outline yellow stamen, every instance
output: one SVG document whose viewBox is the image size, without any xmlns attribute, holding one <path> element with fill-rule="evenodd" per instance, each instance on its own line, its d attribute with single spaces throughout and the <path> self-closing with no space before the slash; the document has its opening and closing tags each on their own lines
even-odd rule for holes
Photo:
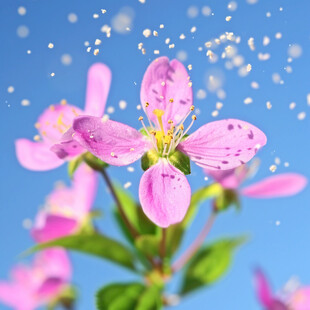
<svg viewBox="0 0 310 310">
<path fill-rule="evenodd" d="M 159 123 L 160 128 L 163 134 L 164 136 L 165 134 L 165 133 L 162 120 L 162 116 L 163 116 L 165 112 L 163 110 L 159 109 L 155 109 L 154 111 L 153 109 L 154 116 L 155 114 L 157 118 Z"/>
<path fill-rule="evenodd" d="M 175 102 L 174 101 L 173 98 L 169 99 L 170 104 L 171 103 Z"/>
<path fill-rule="evenodd" d="M 55 110 L 55 106 L 54 105 L 50 105 L 49 108 L 52 112 L 53 111 Z"/>
<path fill-rule="evenodd" d="M 61 105 L 66 105 L 67 104 L 67 100 L 66 99 L 62 99 L 60 102 Z"/>
</svg>

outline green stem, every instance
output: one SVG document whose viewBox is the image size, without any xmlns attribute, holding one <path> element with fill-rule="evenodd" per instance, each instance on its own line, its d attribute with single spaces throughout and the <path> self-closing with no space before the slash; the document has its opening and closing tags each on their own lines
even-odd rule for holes
<svg viewBox="0 0 310 310">
<path fill-rule="evenodd" d="M 172 270 L 174 273 L 177 272 L 185 266 L 190 259 L 194 256 L 201 246 L 208 235 L 212 227 L 216 217 L 216 212 L 213 211 L 207 221 L 202 230 L 194 241 L 190 246 L 177 261 L 176 260 L 172 266 Z"/>
<path fill-rule="evenodd" d="M 139 233 L 131 223 L 127 217 L 122 205 L 122 204 L 119 199 L 112 183 L 105 169 L 103 169 L 99 171 L 103 177 L 110 191 L 112 196 L 115 201 L 117 207 L 121 217 L 128 229 L 133 238 L 134 239 L 135 239 L 140 235 Z"/>
</svg>

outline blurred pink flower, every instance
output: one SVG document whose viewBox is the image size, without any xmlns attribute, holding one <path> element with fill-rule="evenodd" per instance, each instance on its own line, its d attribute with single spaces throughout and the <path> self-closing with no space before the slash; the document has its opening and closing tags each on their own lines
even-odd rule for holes
<svg viewBox="0 0 310 310">
<path fill-rule="evenodd" d="M 292 292 L 287 292 L 281 295 L 281 297 L 274 294 L 273 293 L 268 282 L 268 281 L 262 271 L 258 270 L 255 273 L 255 279 L 256 293 L 258 298 L 264 309 L 269 310 L 310 310 L 310 287 L 300 287 Z"/>
<path fill-rule="evenodd" d="M 158 226 L 165 227 L 181 221 L 185 215 L 190 202 L 191 192 L 189 184 L 184 174 L 169 162 L 169 156 L 176 150 L 181 151 L 199 166 L 216 170 L 234 168 L 250 160 L 261 146 L 265 145 L 266 137 L 263 132 L 251 124 L 235 119 L 230 119 L 208 123 L 186 138 L 186 134 L 196 120 L 196 116 L 192 115 L 192 121 L 188 128 L 184 130 L 184 121 L 194 109 L 192 105 L 192 89 L 186 69 L 178 60 L 169 61 L 168 57 L 161 57 L 152 62 L 147 69 L 142 82 L 141 91 L 141 102 L 151 126 L 146 128 L 142 117 L 138 118 L 142 123 L 147 137 L 132 127 L 111 120 L 103 121 L 100 117 L 83 116 L 76 118 L 73 124 L 73 139 L 100 159 L 109 164 L 119 166 L 128 165 L 139 159 L 148 151 L 152 150 L 159 158 L 158 162 L 147 170 L 141 178 L 139 189 L 140 202 L 145 213 Z"/>
<path fill-rule="evenodd" d="M 35 125 L 39 132 L 34 141 L 26 139 L 19 139 L 15 141 L 17 158 L 21 165 L 26 168 L 32 170 L 41 171 L 53 169 L 63 164 L 65 157 L 69 156 L 69 158 L 79 155 L 85 151 L 77 142 L 71 143 L 66 140 L 67 135 L 63 135 L 72 125 L 73 120 L 76 116 L 84 114 L 98 116 L 102 116 L 103 114 L 111 82 L 111 73 L 109 68 L 105 65 L 101 63 L 96 63 L 90 67 L 88 74 L 85 110 L 83 111 L 79 108 L 66 103 L 66 101 L 62 101 L 60 104 L 52 105 L 43 112 Z M 49 149 L 55 144 L 62 140 L 66 145 L 66 150 L 59 147 L 53 152 Z M 55 151 L 58 151 L 58 156 L 55 155 Z"/>
<path fill-rule="evenodd" d="M 64 250 L 55 248 L 43 251 L 36 255 L 31 266 L 19 265 L 13 268 L 11 275 L 11 281 L 9 282 L 0 281 L 0 301 L 5 304 L 17 310 L 33 310 L 40 306 L 45 305 L 56 298 L 69 283 L 71 276 L 71 265 L 68 256 Z"/>
<path fill-rule="evenodd" d="M 300 174 L 294 173 L 284 173 L 268 177 L 260 181 L 246 187 L 240 188 L 241 185 L 249 176 L 253 167 L 245 165 L 243 165 L 237 168 L 223 171 L 217 171 L 206 169 L 204 170 L 206 174 L 210 176 L 217 182 L 221 184 L 224 188 L 229 189 L 238 190 L 241 195 L 253 198 L 272 198 L 289 196 L 297 194 L 304 189 L 307 183 L 307 178 Z"/>
<path fill-rule="evenodd" d="M 85 164 L 81 164 L 74 175 L 72 186 L 68 188 L 64 186 L 56 188 L 48 197 L 45 206 L 38 214 L 35 220 L 31 233 L 34 239 L 38 242 L 45 242 L 72 234 L 79 230 L 89 215 L 89 213 L 95 198 L 97 186 L 97 176 L 95 172 Z"/>
</svg>

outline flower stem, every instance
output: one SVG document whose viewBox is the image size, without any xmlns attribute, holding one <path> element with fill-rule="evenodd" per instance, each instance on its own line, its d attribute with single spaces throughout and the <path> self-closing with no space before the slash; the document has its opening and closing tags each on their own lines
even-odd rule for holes
<svg viewBox="0 0 310 310">
<path fill-rule="evenodd" d="M 172 266 L 172 270 L 174 273 L 177 272 L 184 267 L 193 256 L 199 249 L 203 243 L 210 231 L 212 227 L 216 217 L 216 213 L 212 212 L 210 216 L 204 226 L 202 230 L 194 241 L 181 257 L 176 261 L 174 263 Z"/>
<path fill-rule="evenodd" d="M 160 246 L 160 255 L 162 260 L 164 260 L 166 253 L 166 230 L 164 227 L 162 230 L 162 236 Z"/>
<path fill-rule="evenodd" d="M 124 222 L 130 233 L 134 239 L 138 237 L 140 235 L 139 233 L 131 223 L 127 217 L 121 202 L 118 197 L 113 185 L 105 169 L 103 169 L 99 171 L 103 177 L 110 191 L 112 196 L 115 201 L 117 207 L 121 217 Z"/>
</svg>

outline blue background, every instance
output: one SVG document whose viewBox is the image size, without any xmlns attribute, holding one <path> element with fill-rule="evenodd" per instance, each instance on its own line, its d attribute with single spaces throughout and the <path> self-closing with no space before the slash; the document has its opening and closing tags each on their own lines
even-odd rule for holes
<svg viewBox="0 0 310 310">
<path fill-rule="evenodd" d="M 212 68 L 220 69 L 225 75 L 224 89 L 227 95 L 226 100 L 220 100 L 208 91 L 207 99 L 195 100 L 195 104 L 201 111 L 195 128 L 214 119 L 211 115 L 217 101 L 222 101 L 224 105 L 217 119 L 232 117 L 246 120 L 261 128 L 268 137 L 268 144 L 259 153 L 262 163 L 255 180 L 271 175 L 269 168 L 276 156 L 282 159 L 276 173 L 294 171 L 309 176 L 309 111 L 305 95 L 310 91 L 309 66 L 310 47 L 309 18 L 310 2 L 305 0 L 261 0 L 252 6 L 244 0 L 237 0 L 238 9 L 231 13 L 227 8 L 228 1 L 146 0 L 146 5 L 134 0 L 87 1 L 77 0 L 0 0 L 0 144 L 0 278 L 5 280 L 19 253 L 34 244 L 22 224 L 24 218 L 32 218 L 57 180 L 68 180 L 65 166 L 48 172 L 37 173 L 23 169 L 16 160 L 14 145 L 14 140 L 21 137 L 32 138 L 36 133 L 33 125 L 44 108 L 65 98 L 72 104 L 83 107 L 84 103 L 87 70 L 92 63 L 100 61 L 108 65 L 114 74 L 107 105 L 115 107 L 115 113 L 110 117 L 138 128 L 140 112 L 135 108 L 139 103 L 139 88 L 145 68 L 155 57 L 151 50 L 159 49 L 161 54 L 174 58 L 179 50 L 186 50 L 188 57 L 184 65 L 193 64 L 192 76 L 194 93 L 206 87 L 205 73 Z M 280 289 L 292 275 L 298 275 L 303 284 L 310 284 L 310 256 L 309 245 L 310 225 L 309 186 L 298 196 L 282 199 L 266 200 L 242 199 L 242 212 L 232 210 L 219 217 L 210 235 L 210 240 L 222 236 L 250 233 L 252 241 L 241 248 L 228 275 L 211 288 L 201 290 L 183 301 L 176 309 L 256 310 L 260 308 L 255 297 L 252 282 L 252 273 L 254 266 L 261 265 L 272 279 L 274 289 Z M 75 274 L 73 280 L 80 290 L 80 299 L 77 309 L 94 309 L 94 293 L 101 286 L 109 282 L 135 279 L 134 275 L 107 262 L 78 254 L 71 254 Z M 199 53 L 198 47 L 226 31 L 231 31 L 242 38 L 238 50 L 253 67 L 248 77 L 240 78 L 236 70 L 225 70 L 223 59 L 211 65 L 205 55 L 206 49 Z M 104 38 L 99 28 L 104 24 L 110 24 L 111 19 L 125 5 L 135 10 L 132 30 L 124 35 L 112 31 L 111 39 Z M 111 216 L 111 199 L 101 183 L 95 205 L 103 209 L 105 218 L 97 222 L 104 232 L 116 238 L 122 238 Z M 136 196 L 141 171 L 137 162 L 135 173 L 130 173 L 124 168 L 110 168 L 109 173 L 123 184 L 128 181 L 132 182 L 131 192 Z M 185 249 L 201 229 L 210 210 L 207 203 L 200 208 L 199 215 L 187 235 L 181 251 Z M 288 74 L 284 69 L 287 65 L 287 47 L 293 43 L 299 43 L 303 49 L 303 55 L 291 63 L 294 73 Z M 188 178 L 194 190 L 206 183 L 200 169 L 192 165 L 193 174 Z M 103 40 L 98 57 L 86 52 L 84 41 L 89 41 L 92 47 L 96 37 Z M 25 24 L 30 30 L 29 36 L 23 39 L 16 36 L 16 28 Z M 142 32 L 145 28 L 156 29 L 159 33 L 158 37 L 144 38 Z M 59 57 L 68 52 L 74 60 L 70 66 L 63 66 Z M 196 18 L 188 18 L 187 11 L 190 5 L 198 6 L 199 14 Z M 201 15 L 201 8 L 205 5 L 211 6 L 214 15 L 208 17 Z M 284 81 L 283 85 L 273 83 L 271 75 L 278 71 Z M 267 61 L 258 61 L 257 52 L 270 53 L 272 57 Z M 255 37 L 256 51 L 250 51 L 246 41 L 251 37 Z M 69 23 L 67 17 L 72 11 L 78 15 L 78 23 Z M 142 55 L 137 48 L 138 42 L 144 42 L 148 54 Z M 176 47 L 170 50 L 163 42 L 169 36 Z M 28 13 L 24 16 L 18 15 L 17 8 L 22 5 L 26 7 Z M 128 104 L 126 110 L 120 110 L 117 103 L 121 100 L 126 100 Z M 262 46 L 262 38 L 266 35 L 272 39 L 267 47 Z M 308 114 L 304 121 L 297 120 L 297 114 L 304 111 Z M 21 106 L 21 101 L 24 97 L 32 101 L 29 107 Z M 177 278 L 168 288 L 173 293 L 178 285 Z M 259 89 L 255 90 L 250 87 L 252 80 L 261 84 Z M 253 104 L 245 105 L 242 101 L 249 96 L 253 98 Z M 16 88 L 12 95 L 6 91 L 11 84 Z M 295 101 L 297 107 L 293 110 L 289 110 L 289 103 Z M 274 38 L 276 32 L 281 32 L 283 36 L 279 41 Z M 195 34 L 189 33 L 192 26 L 198 27 Z M 270 100 L 273 108 L 268 110 L 265 103 Z M 187 36 L 185 40 L 178 39 L 181 32 Z M 230 22 L 224 21 L 227 15 L 233 16 Z M 56 46 L 52 49 L 47 48 L 49 41 Z M 101 7 L 108 11 L 104 16 L 100 11 Z M 97 12 L 100 17 L 96 20 L 92 16 Z M 282 164 L 287 161 L 291 165 L 287 168 Z M 159 24 L 165 24 L 165 29 L 159 29 Z M 270 10 L 271 18 L 265 17 Z M 50 72 L 56 72 L 52 78 Z M 33 53 L 27 54 L 29 48 Z"/>
</svg>

